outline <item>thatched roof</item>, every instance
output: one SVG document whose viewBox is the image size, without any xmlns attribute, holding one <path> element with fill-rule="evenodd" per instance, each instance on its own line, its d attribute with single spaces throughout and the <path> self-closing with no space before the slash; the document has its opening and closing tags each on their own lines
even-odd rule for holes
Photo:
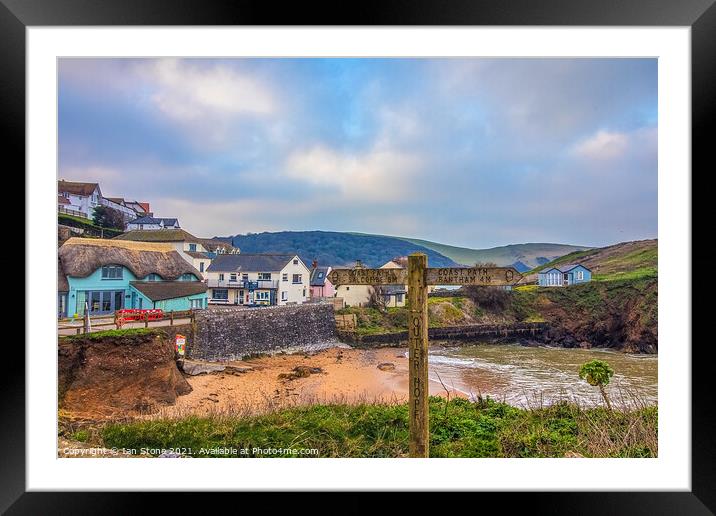
<svg viewBox="0 0 716 516">
<path fill-rule="evenodd" d="M 58 292 L 69 292 L 69 284 L 66 276 L 62 268 L 61 262 L 58 258 Z"/>
<path fill-rule="evenodd" d="M 84 196 L 89 196 L 97 189 L 98 185 L 97 183 L 78 182 L 74 182 L 62 180 L 58 180 L 58 192 L 66 192 L 72 194 Z"/>
<path fill-rule="evenodd" d="M 143 278 L 152 273 L 156 273 L 165 280 L 173 280 L 185 273 L 191 273 L 200 278 L 200 273 L 186 261 L 168 244 L 110 240 L 77 238 L 70 238 L 59 248 L 59 256 L 62 268 L 67 276 L 76 277 L 87 277 L 102 266 L 115 264 L 125 266 L 138 278 Z"/>
<path fill-rule="evenodd" d="M 134 281 L 129 284 L 153 301 L 179 298 L 204 293 L 207 289 L 207 285 L 199 281 L 170 281 L 166 282 L 138 281 Z"/>
</svg>

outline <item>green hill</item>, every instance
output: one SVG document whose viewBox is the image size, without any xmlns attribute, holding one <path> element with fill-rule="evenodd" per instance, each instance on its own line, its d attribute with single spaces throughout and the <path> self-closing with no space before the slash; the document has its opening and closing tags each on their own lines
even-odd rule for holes
<svg viewBox="0 0 716 516">
<path fill-rule="evenodd" d="M 457 265 L 454 261 L 434 250 L 399 238 L 376 235 L 321 231 L 284 231 L 274 232 L 252 233 L 219 238 L 241 249 L 242 253 L 297 253 L 309 267 L 313 260 L 317 260 L 319 264 L 335 266 L 351 266 L 358 260 L 368 267 L 379 267 L 394 258 L 407 255 L 414 252 L 426 252 L 430 265 L 436 267 L 452 267 Z"/>
<path fill-rule="evenodd" d="M 646 277 L 656 277 L 658 270 L 658 243 L 656 239 L 625 242 L 602 248 L 598 248 L 574 252 L 560 257 L 546 264 L 536 267 L 529 272 L 527 281 L 533 280 L 536 273 L 546 268 L 568 264 L 581 264 L 591 270 L 595 281 L 606 281 L 618 279 L 632 279 Z"/>
<path fill-rule="evenodd" d="M 499 266 L 505 266 L 514 265 L 521 273 L 549 262 L 566 254 L 589 249 L 588 247 L 563 244 L 543 243 L 535 243 L 515 244 L 485 249 L 473 249 L 442 244 L 424 240 L 399 237 L 404 240 L 433 250 L 461 264 L 468 265 L 473 265 L 478 262 L 484 263 L 491 262 Z"/>
</svg>

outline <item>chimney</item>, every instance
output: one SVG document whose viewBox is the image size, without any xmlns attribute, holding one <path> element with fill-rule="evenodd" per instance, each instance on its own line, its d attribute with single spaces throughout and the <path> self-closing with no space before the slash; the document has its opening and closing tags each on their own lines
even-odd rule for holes
<svg viewBox="0 0 716 516">
<path fill-rule="evenodd" d="M 361 260 L 356 260 L 355 267 L 356 268 L 362 268 L 363 266 Z"/>
<path fill-rule="evenodd" d="M 317 268 L 318 264 L 317 260 L 314 259 L 312 262 L 312 268 L 315 269 Z"/>
</svg>

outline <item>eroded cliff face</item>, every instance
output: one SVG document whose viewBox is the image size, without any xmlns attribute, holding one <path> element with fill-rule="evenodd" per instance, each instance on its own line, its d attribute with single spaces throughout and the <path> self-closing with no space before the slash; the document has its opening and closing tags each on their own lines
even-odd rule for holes
<svg viewBox="0 0 716 516">
<path fill-rule="evenodd" d="M 161 406 L 174 404 L 178 395 L 190 393 L 192 389 L 176 367 L 173 340 L 161 331 L 110 336 L 97 338 L 79 337 L 60 339 L 58 347 L 58 370 L 59 408 L 78 416 L 91 417 L 119 417 L 157 412 Z"/>
<path fill-rule="evenodd" d="M 549 323 L 550 328 L 543 336 L 544 343 L 568 347 L 608 347 L 630 352 L 656 353 L 658 349 L 657 298 L 658 287 L 656 278 L 630 281 L 593 282 L 585 285 L 559 289 L 540 289 L 540 293 L 532 301 L 540 316 Z"/>
</svg>

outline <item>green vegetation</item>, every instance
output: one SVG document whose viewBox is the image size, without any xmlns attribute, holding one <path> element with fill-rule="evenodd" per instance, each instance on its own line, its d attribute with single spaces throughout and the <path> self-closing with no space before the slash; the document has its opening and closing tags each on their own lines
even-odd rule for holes
<svg viewBox="0 0 716 516">
<path fill-rule="evenodd" d="M 82 236 L 98 236 L 102 235 L 106 238 L 111 238 L 123 233 L 121 230 L 98 226 L 88 219 L 62 213 L 58 213 L 58 224 L 64 225 L 81 229 L 84 229 L 86 233 Z"/>
<path fill-rule="evenodd" d="M 79 430 L 69 435 L 71 436 L 68 436 L 73 440 L 81 442 L 87 442 L 89 439 L 90 435 L 88 430 Z"/>
<path fill-rule="evenodd" d="M 357 405 L 318 405 L 295 407 L 263 415 L 246 418 L 229 416 L 189 417 L 178 419 L 153 419 L 109 424 L 101 430 L 102 446 L 132 449 L 150 448 L 154 449 L 185 448 L 189 456 L 202 457 L 201 449 L 225 448 L 247 449 L 248 453 L 237 457 L 258 456 L 253 448 L 318 449 L 318 457 L 403 457 L 408 455 L 408 408 L 406 404 L 398 405 L 361 404 Z M 529 410 L 520 409 L 488 399 L 474 402 L 459 398 L 448 401 L 438 397 L 430 397 L 430 457 L 562 457 L 568 454 L 579 454 L 588 457 L 657 457 L 657 406 L 625 411 L 610 411 L 599 408 L 584 408 L 574 404 L 565 403 Z M 289 453 L 285 455 L 259 455 L 264 456 L 316 456 Z"/>
<path fill-rule="evenodd" d="M 601 282 L 620 280 L 634 280 L 646 278 L 656 278 L 658 274 L 658 246 L 656 240 L 646 240 L 644 241 L 626 242 L 606 247 L 574 252 L 561 257 L 541 266 L 535 268 L 526 274 L 535 274 L 550 267 L 558 267 L 570 263 L 580 263 L 592 270 L 592 281 Z"/>
<path fill-rule="evenodd" d="M 543 270 L 561 265 L 572 263 L 580 263 L 580 260 L 595 254 L 599 249 L 586 249 L 569 253 L 540 266 L 536 267 L 526 274 L 534 274 Z"/>
<path fill-rule="evenodd" d="M 611 410 L 611 405 L 604 387 L 609 383 L 611 378 L 614 374 L 614 371 L 607 362 L 599 360 L 592 360 L 582 365 L 579 371 L 580 378 L 586 380 L 590 385 L 598 387 L 608 409 Z"/>
<path fill-rule="evenodd" d="M 164 333 L 161 329 L 153 328 L 128 328 L 130 329 L 114 330 L 109 330 L 84 334 L 64 336 L 61 336 L 60 339 L 73 340 L 100 340 L 108 338 L 131 337 L 162 334 Z"/>
</svg>

